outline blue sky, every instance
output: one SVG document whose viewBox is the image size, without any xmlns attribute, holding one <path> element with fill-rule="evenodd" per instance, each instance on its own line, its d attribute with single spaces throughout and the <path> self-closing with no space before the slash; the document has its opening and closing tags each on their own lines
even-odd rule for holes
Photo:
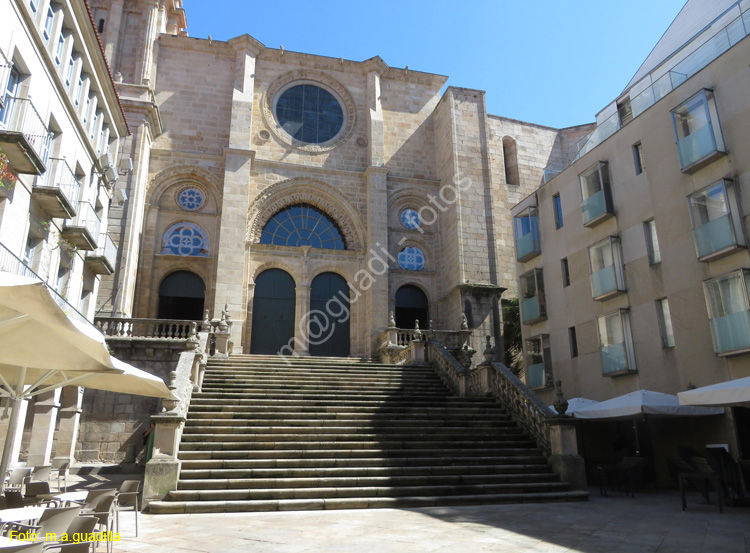
<svg viewBox="0 0 750 553">
<path fill-rule="evenodd" d="M 464 0 L 460 2 L 444 0 L 332 0 L 316 3 L 288 0 L 281 2 L 249 0 L 184 0 L 190 36 L 223 40 L 248 33 L 267 46 L 358 61 L 380 55 L 388 65 L 450 76 L 449 85 L 485 90 L 489 113 L 556 127 L 570 126 L 593 121 L 595 114 L 619 94 L 684 4 L 686 0 L 541 0 L 536 2 L 508 0 Z"/>
</svg>

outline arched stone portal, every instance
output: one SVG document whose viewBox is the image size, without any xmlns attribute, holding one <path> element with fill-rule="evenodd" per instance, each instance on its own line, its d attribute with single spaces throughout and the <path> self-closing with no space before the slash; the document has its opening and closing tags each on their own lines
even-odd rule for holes
<svg viewBox="0 0 750 553">
<path fill-rule="evenodd" d="M 255 281 L 252 318 L 252 331 L 250 349 L 250 353 L 255 354 L 275 355 L 282 351 L 287 351 L 289 346 L 293 350 L 295 314 L 296 289 L 294 279 L 286 271 L 279 269 L 268 269 L 260 274 Z"/>
<path fill-rule="evenodd" d="M 420 328 L 427 329 L 429 324 L 429 318 L 428 299 L 424 292 L 416 286 L 412 285 L 406 285 L 399 288 L 396 293 L 395 300 L 395 320 L 398 328 L 409 329 L 413 329 L 415 325 L 415 320 L 419 320 Z"/>
<path fill-rule="evenodd" d="M 159 289 L 159 298 L 157 318 L 166 319 L 195 320 L 199 321 L 203 319 L 205 296 L 205 283 L 200 277 L 190 271 L 177 271 L 170 274 L 162 280 Z"/>
<path fill-rule="evenodd" d="M 319 275 L 313 279 L 311 286 L 309 328 L 309 351 L 312 356 L 348 357 L 350 353 L 350 299 L 349 288 L 345 279 L 336 273 L 327 272 Z"/>
</svg>

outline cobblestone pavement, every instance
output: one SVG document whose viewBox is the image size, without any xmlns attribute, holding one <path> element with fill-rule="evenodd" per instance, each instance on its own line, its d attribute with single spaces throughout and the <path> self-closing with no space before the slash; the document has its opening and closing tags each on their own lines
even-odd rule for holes
<svg viewBox="0 0 750 553">
<path fill-rule="evenodd" d="M 639 493 L 633 500 L 620 493 L 603 498 L 592 488 L 590 501 L 577 503 L 537 504 L 408 509 L 171 515 L 139 515 L 139 537 L 134 537 L 133 512 L 120 513 L 122 540 L 114 545 L 114 552 L 224 552 L 291 553 L 304 552 L 339 553 L 461 552 L 543 553 L 571 552 L 590 553 L 694 553 L 750 553 L 750 508 L 727 508 L 719 515 L 715 505 L 706 505 L 696 492 L 688 497 L 688 512 L 682 512 L 678 492 Z"/>
</svg>

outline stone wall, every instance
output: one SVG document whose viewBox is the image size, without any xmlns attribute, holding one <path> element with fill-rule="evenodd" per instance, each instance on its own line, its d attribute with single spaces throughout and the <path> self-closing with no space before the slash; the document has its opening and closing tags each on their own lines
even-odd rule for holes
<svg viewBox="0 0 750 553">
<path fill-rule="evenodd" d="M 160 399 L 86 389 L 84 393 L 76 456 L 77 461 L 81 463 L 133 463 L 142 446 L 142 433 L 149 428 L 151 415 L 160 412 Z M 130 347 L 109 343 L 114 348 L 116 357 L 136 367 L 162 378 L 169 384 L 169 373 L 175 369 L 181 352 L 185 350 L 183 342 L 156 344 L 152 342 L 140 341 L 131 343 Z"/>
</svg>

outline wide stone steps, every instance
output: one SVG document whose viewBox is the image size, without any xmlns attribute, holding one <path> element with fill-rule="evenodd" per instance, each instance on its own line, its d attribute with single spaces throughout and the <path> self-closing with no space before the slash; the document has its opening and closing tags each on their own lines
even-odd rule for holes
<svg viewBox="0 0 750 553">
<path fill-rule="evenodd" d="M 179 453 L 182 465 L 178 487 L 165 500 L 149 503 L 153 513 L 180 513 L 429 506 L 585 499 L 586 493 L 572 492 L 550 469 L 536 444 L 526 436 L 493 398 L 460 398 L 452 396 L 431 368 L 398 367 L 347 359 L 301 358 L 287 362 L 277 357 L 235 356 L 227 360 L 210 360 L 201 391 L 193 394 Z"/>
</svg>

